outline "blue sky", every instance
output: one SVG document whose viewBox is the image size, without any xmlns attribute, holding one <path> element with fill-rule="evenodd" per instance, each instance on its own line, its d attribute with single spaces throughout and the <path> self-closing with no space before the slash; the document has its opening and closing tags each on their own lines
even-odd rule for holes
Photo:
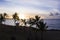
<svg viewBox="0 0 60 40">
<path fill-rule="evenodd" d="M 0 0 L 0 11 L 1 13 L 6 12 L 10 14 L 11 13 L 17 12 L 20 13 L 29 13 L 42 14 L 50 14 L 51 11 L 53 14 L 57 12 L 60 13 L 60 0 Z M 54 15 L 57 17 L 60 17 L 58 16 Z"/>
</svg>

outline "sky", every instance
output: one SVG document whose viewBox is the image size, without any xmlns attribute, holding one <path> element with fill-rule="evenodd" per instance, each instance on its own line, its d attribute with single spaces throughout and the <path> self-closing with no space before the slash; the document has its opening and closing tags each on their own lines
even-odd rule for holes
<svg viewBox="0 0 60 40">
<path fill-rule="evenodd" d="M 4 13 L 5 12 L 9 14 L 14 14 L 12 13 L 16 12 L 20 14 L 34 14 L 32 15 L 37 14 L 39 14 L 45 17 L 45 18 L 52 19 L 50 18 L 54 19 L 52 18 L 56 19 L 60 19 L 59 16 L 60 18 L 60 0 L 0 0 L 0 13 Z M 51 15 L 52 14 L 54 15 Z"/>
</svg>

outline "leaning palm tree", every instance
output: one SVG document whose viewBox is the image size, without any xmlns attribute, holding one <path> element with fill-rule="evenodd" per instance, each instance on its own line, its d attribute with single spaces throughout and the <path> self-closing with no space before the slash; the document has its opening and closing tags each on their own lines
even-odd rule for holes
<svg viewBox="0 0 60 40">
<path fill-rule="evenodd" d="M 40 17 L 36 16 L 35 17 L 37 27 L 38 26 L 40 32 L 41 30 L 41 40 L 43 40 L 43 31 L 45 31 L 47 27 L 46 24 L 46 22 L 45 24 L 43 19 L 40 19 Z"/>
</svg>

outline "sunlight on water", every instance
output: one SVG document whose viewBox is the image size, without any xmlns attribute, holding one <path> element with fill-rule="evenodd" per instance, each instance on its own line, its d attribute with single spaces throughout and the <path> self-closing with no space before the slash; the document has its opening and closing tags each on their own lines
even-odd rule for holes
<svg viewBox="0 0 60 40">
<path fill-rule="evenodd" d="M 14 19 L 7 19 L 3 22 L 2 23 L 6 25 L 10 25 L 15 26 L 15 24 Z M 19 26 L 24 26 L 29 27 L 30 25 L 31 24 L 26 24 L 26 26 L 23 22 L 19 21 Z M 32 25 L 34 26 L 30 26 L 36 28 L 37 28 L 36 25 Z"/>
<path fill-rule="evenodd" d="M 50 20 L 44 20 L 45 24 L 46 22 L 48 27 L 47 30 L 54 29 L 60 29 L 60 20 L 56 20 L 58 19 L 54 20 L 48 19 Z M 14 19 L 6 19 L 5 22 L 1 22 L 6 25 L 10 25 L 15 26 L 15 24 Z M 27 23 L 26 25 L 21 21 L 19 21 L 19 26 L 24 26 L 29 27 L 31 25 Z M 37 28 L 39 27 L 36 27 L 36 26 L 35 24 L 30 27 Z M 27 19 L 27 21 L 28 21 L 28 20 Z"/>
</svg>

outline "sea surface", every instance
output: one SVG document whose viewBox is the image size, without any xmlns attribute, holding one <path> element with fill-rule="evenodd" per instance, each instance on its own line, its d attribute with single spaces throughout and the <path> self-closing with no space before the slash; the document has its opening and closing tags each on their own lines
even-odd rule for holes
<svg viewBox="0 0 60 40">
<path fill-rule="evenodd" d="M 47 30 L 48 29 L 56 29 L 60 30 L 60 19 L 45 19 L 44 22 L 46 22 L 48 26 Z"/>
<path fill-rule="evenodd" d="M 44 19 L 44 22 L 47 23 L 48 28 L 47 29 L 47 30 L 56 29 L 60 30 L 60 19 Z M 6 19 L 5 22 L 2 22 L 3 24 L 15 26 L 14 20 L 12 19 Z M 32 26 L 35 27 L 35 26 L 36 25 Z"/>
</svg>

